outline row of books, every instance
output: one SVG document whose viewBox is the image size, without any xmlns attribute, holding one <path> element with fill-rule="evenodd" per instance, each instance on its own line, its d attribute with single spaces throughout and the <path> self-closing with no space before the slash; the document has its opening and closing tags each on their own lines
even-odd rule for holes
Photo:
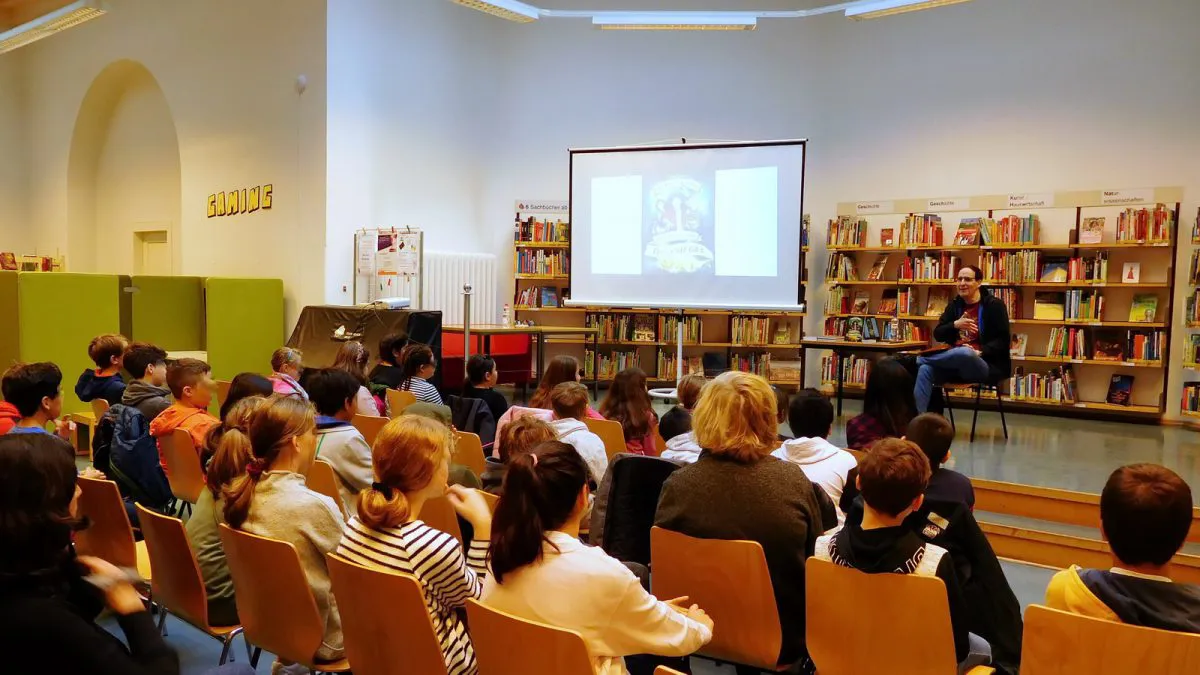
<svg viewBox="0 0 1200 675">
<path fill-rule="evenodd" d="M 615 351 L 600 355 L 598 365 L 595 352 L 589 349 L 585 349 L 584 358 L 584 379 L 603 378 L 613 378 L 619 371 L 632 367 L 641 367 L 639 350 L 623 351 Z"/>
<path fill-rule="evenodd" d="M 1185 304 L 1186 308 L 1185 322 L 1194 325 L 1200 325 L 1200 289 L 1196 289 L 1191 296 L 1187 296 Z"/>
<path fill-rule="evenodd" d="M 1056 357 L 1072 359 L 1088 359 L 1086 347 L 1086 332 L 1084 328 L 1076 327 L 1054 327 L 1050 331 L 1045 354 L 1049 357 Z"/>
<path fill-rule="evenodd" d="M 1004 302 L 1008 316 L 1012 320 L 1021 318 L 1022 308 L 1021 295 L 1019 289 L 1008 287 L 988 288 L 989 293 L 993 296 Z"/>
<path fill-rule="evenodd" d="M 658 320 L 658 334 L 663 341 L 674 343 L 677 337 L 680 320 L 678 316 L 667 316 L 659 315 Z M 684 329 L 683 344 L 702 342 L 702 323 L 699 316 L 685 316 L 682 321 Z"/>
<path fill-rule="evenodd" d="M 1200 285 L 1200 250 L 1198 250 L 1193 252 L 1189 268 L 1189 284 L 1196 285 Z M 1200 222 L 1200 216 L 1198 216 L 1198 222 Z"/>
<path fill-rule="evenodd" d="M 669 350 L 659 349 L 657 354 L 656 371 L 658 378 L 664 380 L 676 380 L 678 361 L 674 352 Z M 704 370 L 701 356 L 689 356 L 684 358 L 684 374 L 703 374 Z"/>
<path fill-rule="evenodd" d="M 883 338 L 879 320 L 873 317 L 854 317 L 846 318 L 830 317 L 825 320 L 824 329 L 824 335 L 844 337 L 852 331 L 856 331 L 863 340 L 878 340 Z"/>
<path fill-rule="evenodd" d="M 827 245 L 844 247 L 857 246 L 866 246 L 867 223 L 866 219 L 859 219 L 849 216 L 839 216 L 838 218 L 829 220 L 827 232 Z"/>
<path fill-rule="evenodd" d="M 767 317 L 733 316 L 730 322 L 730 341 L 739 344 L 766 344 L 771 340 L 770 321 Z"/>
<path fill-rule="evenodd" d="M 560 295 L 559 289 L 554 287 L 543 287 L 533 286 L 521 290 L 517 295 L 516 304 L 517 308 L 533 308 L 537 307 L 550 308 L 560 307 L 560 297 L 565 297 L 565 291 Z"/>
<path fill-rule="evenodd" d="M 1106 282 L 1108 277 L 1108 252 L 1102 252 L 1092 257 L 1074 257 L 1069 260 L 1067 268 L 1067 281 Z"/>
<path fill-rule="evenodd" d="M 1021 367 L 1016 368 L 1010 382 L 1010 398 L 1017 401 L 1027 401 L 1069 403 L 1075 403 L 1077 395 L 1077 388 L 1073 373 L 1068 365 L 1061 368 L 1055 368 L 1047 373 L 1024 373 Z"/>
<path fill-rule="evenodd" d="M 1001 282 L 1016 283 L 1035 282 L 1039 280 L 1038 274 L 1041 268 L 1041 257 L 1039 251 L 1025 251 L 1003 252 L 985 251 L 981 258 L 980 265 L 985 281 L 990 283 Z"/>
<path fill-rule="evenodd" d="M 1163 361 L 1166 353 L 1166 332 L 1159 330 L 1130 330 L 1125 332 L 1103 329 L 1092 329 L 1081 327 L 1055 327 L 1050 330 L 1045 356 L 1069 359 L 1089 359 L 1097 361 Z M 1028 338 L 1025 333 L 1013 334 L 1010 351 L 1013 356 L 1024 357 Z"/>
<path fill-rule="evenodd" d="M 562 276 L 569 274 L 569 259 L 565 251 L 529 250 L 517 250 L 517 273 L 521 274 Z"/>
<path fill-rule="evenodd" d="M 864 290 L 854 291 L 846 287 L 837 286 L 830 289 L 827 295 L 825 310 L 825 314 L 877 314 L 911 316 L 919 314 L 917 310 L 916 290 L 909 288 L 894 289 L 894 288 L 883 289 L 881 300 L 876 312 L 870 312 L 870 293 Z M 924 315 L 940 317 L 950 301 L 950 289 L 935 288 L 929 290 L 927 305 Z M 992 292 L 1002 291 L 1006 304 L 1020 302 L 1011 298 L 1019 297 L 1015 289 L 997 289 Z M 1016 318 L 1015 312 L 1010 310 L 1010 317 Z"/>
<path fill-rule="evenodd" d="M 903 247 L 908 246 L 943 246 L 943 232 L 941 215 L 933 214 L 909 214 L 900 226 L 899 246 Z"/>
<path fill-rule="evenodd" d="M 872 363 L 870 359 L 852 355 L 843 360 L 839 359 L 836 354 L 830 354 L 823 357 L 821 361 L 821 383 L 826 384 L 836 383 L 838 362 L 842 360 L 843 384 L 858 385 L 865 385 Z"/>
<path fill-rule="evenodd" d="M 1200 334 L 1190 334 L 1189 341 L 1185 347 L 1185 351 L 1183 357 L 1184 364 L 1195 364 L 1200 363 Z"/>
<path fill-rule="evenodd" d="M 655 330 L 656 324 L 654 315 L 636 314 L 602 313 L 604 314 L 588 314 L 585 318 L 585 325 L 591 327 L 597 327 L 599 331 L 598 337 L 599 341 L 615 342 L 613 341 L 655 342 L 657 339 Z"/>
<path fill-rule="evenodd" d="M 854 258 L 849 255 L 841 253 L 834 253 L 829 256 L 825 277 L 826 281 L 854 281 L 858 280 L 857 270 Z"/>
<path fill-rule="evenodd" d="M 980 243 L 984 246 L 1026 244 L 1035 244 L 1039 241 L 1040 219 L 1035 213 L 1024 217 L 1013 215 L 997 220 L 989 218 L 965 219 L 960 224 L 960 231 L 964 225 L 976 228 L 979 233 Z M 976 242 L 968 241 L 964 245 L 969 245 Z"/>
<path fill-rule="evenodd" d="M 1064 319 L 1101 320 L 1103 315 L 1104 303 L 1103 294 L 1097 291 L 1070 290 L 1065 295 Z"/>
<path fill-rule="evenodd" d="M 1200 412 L 1200 382 L 1189 382 L 1184 384 L 1181 403 L 1181 410 L 1188 412 Z"/>
<path fill-rule="evenodd" d="M 532 216 L 522 221 L 518 213 L 514 229 L 514 242 L 568 243 L 570 235 L 570 225 L 562 220 L 548 221 L 539 221 Z"/>
<path fill-rule="evenodd" d="M 769 352 L 753 352 L 748 354 L 734 353 L 730 355 L 729 370 L 738 371 L 753 373 L 769 379 L 770 377 L 770 370 L 771 356 Z"/>
<path fill-rule="evenodd" d="M 1152 210 L 1147 208 L 1136 209 L 1130 208 L 1123 211 L 1118 217 L 1116 237 L 1116 241 L 1120 243 L 1149 242 L 1167 242 L 1174 227 L 1175 213 L 1165 205 L 1160 203 L 1155 206 Z"/>
<path fill-rule="evenodd" d="M 894 331 L 892 322 L 886 322 L 884 326 L 882 338 L 887 341 L 912 341 L 929 342 L 932 337 L 932 330 L 930 327 L 921 325 L 911 321 L 898 321 L 895 325 Z"/>
<path fill-rule="evenodd" d="M 938 254 L 927 254 L 920 258 L 906 257 L 899 267 L 898 276 L 900 281 L 923 280 L 950 280 L 955 278 L 962 265 L 962 259 L 958 256 L 945 252 Z"/>
</svg>

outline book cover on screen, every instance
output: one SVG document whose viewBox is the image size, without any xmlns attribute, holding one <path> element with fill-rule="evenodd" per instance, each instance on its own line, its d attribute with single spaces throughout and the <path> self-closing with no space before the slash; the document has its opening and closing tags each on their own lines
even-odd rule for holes
<svg viewBox="0 0 1200 675">
<path fill-rule="evenodd" d="M 715 230 L 713 206 L 713 189 L 710 184 L 689 176 L 673 176 L 656 181 L 652 180 L 646 182 L 651 186 L 646 195 L 643 240 L 645 244 L 644 255 L 647 274 L 658 275 L 706 273 L 711 275 L 714 270 L 714 247 Z"/>
<path fill-rule="evenodd" d="M 897 289 L 884 289 L 878 311 L 879 314 L 897 314 Z"/>
<path fill-rule="evenodd" d="M 1064 283 L 1068 281 L 1068 270 L 1069 260 L 1064 258 L 1047 258 L 1042 265 L 1039 281 L 1045 283 Z"/>
<path fill-rule="evenodd" d="M 867 279 L 874 281 L 883 279 L 884 270 L 889 257 L 886 253 L 875 260 L 869 273 Z"/>
<path fill-rule="evenodd" d="M 870 294 L 866 291 L 856 291 L 855 294 L 853 303 L 850 314 L 865 314 L 869 313 L 869 308 Z"/>
<path fill-rule="evenodd" d="M 1106 400 L 1108 404 L 1127 406 L 1131 405 L 1131 397 L 1134 380 L 1134 375 L 1117 374 L 1112 376 L 1109 386 Z"/>
<path fill-rule="evenodd" d="M 925 315 L 931 317 L 940 317 L 948 305 L 950 300 L 950 290 L 942 288 L 930 289 Z"/>
<path fill-rule="evenodd" d="M 1131 306 L 1128 320 L 1131 322 L 1154 322 L 1158 303 L 1158 296 L 1151 294 L 1136 294 L 1133 299 Z"/>
<path fill-rule="evenodd" d="M 1140 282 L 1140 262 L 1127 262 L 1123 264 L 1121 282 L 1126 283 L 1135 284 Z"/>
<path fill-rule="evenodd" d="M 1093 334 L 1093 346 L 1092 359 L 1100 361 L 1125 361 L 1125 343 L 1122 337 L 1117 331 L 1107 330 L 1096 330 Z"/>
<path fill-rule="evenodd" d="M 1014 333 L 1011 335 L 1010 348 L 1010 355 L 1017 357 L 1025 357 L 1028 339 L 1028 335 L 1023 333 Z"/>
<path fill-rule="evenodd" d="M 1050 292 L 1048 293 L 1036 293 L 1034 301 L 1034 320 L 1055 320 L 1060 321 L 1064 319 L 1064 293 L 1059 293 Z"/>
<path fill-rule="evenodd" d="M 1080 227 L 1079 244 L 1098 244 L 1102 243 L 1105 218 L 1101 217 L 1097 217 L 1083 219 Z"/>
<path fill-rule="evenodd" d="M 961 219 L 953 244 L 954 246 L 973 246 L 979 244 L 980 228 L 980 219 Z"/>
</svg>

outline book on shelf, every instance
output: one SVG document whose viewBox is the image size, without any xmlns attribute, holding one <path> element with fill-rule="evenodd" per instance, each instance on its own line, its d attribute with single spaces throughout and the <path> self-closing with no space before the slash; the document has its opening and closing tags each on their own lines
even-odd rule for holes
<svg viewBox="0 0 1200 675">
<path fill-rule="evenodd" d="M 569 261 L 565 251 L 555 251 L 522 249 L 517 251 L 517 272 L 522 274 L 552 276 L 566 276 L 569 271 Z"/>
<path fill-rule="evenodd" d="M 1010 397 L 1016 401 L 1027 401 L 1061 403 L 1073 403 L 1075 399 L 1074 379 L 1069 366 L 1052 368 L 1048 373 L 1025 373 L 1022 367 L 1015 368 L 1013 376 L 1010 380 Z"/>
<path fill-rule="evenodd" d="M 838 218 L 829 220 L 827 235 L 827 245 L 838 247 L 865 247 L 867 227 L 867 220 L 848 216 L 839 216 Z"/>
<path fill-rule="evenodd" d="M 1191 296 L 1187 297 L 1185 303 L 1186 308 L 1185 321 L 1192 326 L 1200 326 L 1200 289 L 1196 289 Z"/>
<path fill-rule="evenodd" d="M 899 241 L 900 246 L 941 246 L 943 242 L 943 231 L 941 217 L 936 214 L 910 214 L 900 226 Z"/>
<path fill-rule="evenodd" d="M 769 378 L 770 370 L 770 352 L 754 352 L 746 354 L 734 353 L 730 355 L 729 369 L 733 371 L 747 372 L 759 375 L 765 378 Z"/>
<path fill-rule="evenodd" d="M 885 268 L 889 257 L 888 254 L 884 254 L 875 260 L 868 274 L 867 280 L 875 281 L 878 280 L 882 280 Z"/>
<path fill-rule="evenodd" d="M 1125 360 L 1125 342 L 1116 330 L 1098 330 L 1093 331 L 1092 350 L 1092 359 L 1099 361 L 1114 361 L 1119 362 Z"/>
<path fill-rule="evenodd" d="M 2 252 L 0 255 L 0 269 L 10 271 L 15 271 L 19 269 L 19 266 L 14 252 Z"/>
<path fill-rule="evenodd" d="M 557 289 L 550 287 L 542 287 L 540 301 L 542 307 L 555 308 L 559 307 L 559 303 Z"/>
<path fill-rule="evenodd" d="M 844 359 L 840 359 L 837 354 L 829 354 L 822 357 L 821 364 L 821 383 L 827 385 L 836 383 L 837 377 L 837 367 L 841 366 L 844 384 L 849 385 L 864 386 L 872 364 L 871 360 L 860 356 L 852 355 Z"/>
<path fill-rule="evenodd" d="M 522 220 L 519 213 L 516 217 L 514 233 L 514 242 L 521 243 L 568 243 L 570 232 L 569 224 L 560 220 L 552 221 L 544 220 L 540 221 L 533 217 Z"/>
<path fill-rule="evenodd" d="M 834 286 L 829 289 L 826 297 L 825 314 L 846 314 L 850 312 L 851 298 L 851 291 L 847 287 L 841 286 Z"/>
<path fill-rule="evenodd" d="M 995 222 L 991 245 L 1014 245 L 1023 244 L 1036 245 L 1039 239 L 1040 221 L 1036 214 L 1031 214 L 1024 218 L 1016 215 L 1010 215 Z"/>
<path fill-rule="evenodd" d="M 879 314 L 897 314 L 897 289 L 883 289 L 882 296 L 878 309 Z"/>
<path fill-rule="evenodd" d="M 1044 283 L 1066 283 L 1068 280 L 1068 270 L 1069 260 L 1066 258 L 1046 258 L 1042 264 L 1038 281 Z"/>
<path fill-rule="evenodd" d="M 852 331 L 857 331 L 863 340 L 880 339 L 882 334 L 880 330 L 879 321 L 873 317 L 854 317 L 845 318 L 831 317 L 825 320 L 824 329 L 824 336 L 843 337 Z"/>
<path fill-rule="evenodd" d="M 1200 334 L 1191 334 L 1189 337 L 1189 342 L 1187 346 L 1187 350 L 1184 355 L 1184 364 L 1200 364 Z"/>
<path fill-rule="evenodd" d="M 1162 361 L 1165 353 L 1166 333 L 1160 330 L 1128 330 L 1126 338 L 1127 359 L 1138 361 Z"/>
<path fill-rule="evenodd" d="M 1102 319 L 1104 303 L 1103 295 L 1099 291 L 1075 290 L 1067 291 L 1065 298 L 1065 319 L 1098 321 Z"/>
<path fill-rule="evenodd" d="M 855 294 L 853 304 L 850 313 L 853 314 L 869 314 L 870 293 L 866 291 L 857 291 Z"/>
<path fill-rule="evenodd" d="M 658 333 L 662 341 L 674 344 L 676 340 L 680 321 L 677 315 L 658 315 Z M 693 344 L 702 342 L 702 323 L 699 316 L 688 316 L 683 316 L 684 335 L 683 340 L 684 344 Z"/>
<path fill-rule="evenodd" d="M 1200 209 L 1198 207 L 1196 219 L 1194 220 L 1191 239 L 1193 244 L 1200 244 Z"/>
<path fill-rule="evenodd" d="M 963 221 L 964 222 L 970 221 L 976 223 L 979 234 L 980 244 L 986 246 L 993 245 L 996 234 L 996 222 L 990 218 L 970 218 Z"/>
<path fill-rule="evenodd" d="M 1008 316 L 1010 320 L 1021 318 L 1022 303 L 1019 289 L 1008 287 L 992 287 L 987 292 L 1002 301 L 1005 305 Z"/>
<path fill-rule="evenodd" d="M 1131 405 L 1132 399 L 1132 390 L 1134 382 L 1134 376 L 1126 374 L 1114 374 L 1111 377 L 1106 398 L 1107 403 L 1115 405 L 1127 406 Z"/>
<path fill-rule="evenodd" d="M 731 342 L 738 344 L 768 344 L 771 336 L 769 329 L 769 319 L 765 317 L 741 316 L 733 316 L 731 320 Z"/>
<path fill-rule="evenodd" d="M 644 314 L 638 314 L 633 316 L 631 335 L 630 340 L 636 342 L 656 342 L 655 319 L 652 315 Z"/>
<path fill-rule="evenodd" d="M 1186 382 L 1183 387 L 1181 405 L 1181 411 L 1195 413 L 1200 411 L 1200 382 Z"/>
<path fill-rule="evenodd" d="M 1054 357 L 1074 359 L 1087 359 L 1085 330 L 1077 327 L 1055 327 L 1050 329 L 1046 352 L 1046 357 Z"/>
<path fill-rule="evenodd" d="M 926 308 L 924 316 L 931 317 L 940 317 L 946 309 L 950 301 L 950 290 L 943 288 L 934 288 L 929 291 Z"/>
<path fill-rule="evenodd" d="M 897 297 L 897 314 L 902 315 L 912 315 L 918 313 L 917 308 L 917 289 L 910 287 L 905 287 L 898 290 Z"/>
<path fill-rule="evenodd" d="M 894 228 L 882 228 L 880 234 L 880 247 L 891 247 L 895 246 L 895 232 Z"/>
<path fill-rule="evenodd" d="M 656 373 L 659 380 L 676 380 L 678 363 L 674 351 L 660 348 L 657 353 Z M 704 370 L 701 356 L 685 356 L 684 361 L 684 375 L 691 374 L 703 374 Z"/>
<path fill-rule="evenodd" d="M 884 322 L 882 335 L 882 339 L 888 341 L 910 341 L 929 342 L 931 339 L 931 329 L 927 326 L 920 325 L 912 321 L 898 321 L 896 326 L 897 332 L 893 332 L 893 325 L 891 321 Z"/>
<path fill-rule="evenodd" d="M 1088 257 L 1079 256 L 1071 258 L 1068 270 L 1068 281 L 1104 282 L 1107 280 L 1108 266 L 1108 252 L 1102 252 Z"/>
<path fill-rule="evenodd" d="M 830 255 L 826 272 L 826 280 L 831 281 L 857 281 L 858 277 L 855 260 L 853 256 L 841 253 L 834 253 Z"/>
<path fill-rule="evenodd" d="M 561 306 L 559 289 L 552 287 L 532 286 L 520 290 L 517 294 L 515 302 L 516 309 L 531 308 L 557 308 Z"/>
<path fill-rule="evenodd" d="M 1133 322 L 1154 322 L 1155 320 L 1158 303 L 1158 299 L 1157 295 L 1151 294 L 1135 294 L 1131 304 L 1128 321 Z"/>
<path fill-rule="evenodd" d="M 973 246 L 978 245 L 980 234 L 980 219 L 969 218 L 961 220 L 952 245 L 959 246 Z"/>
<path fill-rule="evenodd" d="M 809 247 L 809 235 L 811 223 L 811 214 L 802 214 L 801 231 L 801 247 Z"/>
<path fill-rule="evenodd" d="M 920 257 L 906 257 L 902 262 L 899 269 L 899 280 L 920 280 L 924 281 L 953 279 L 961 267 L 961 257 L 944 251 L 937 254 L 927 253 Z"/>
<path fill-rule="evenodd" d="M 1089 217 L 1082 220 L 1080 227 L 1078 243 L 1089 245 L 1101 244 L 1103 240 L 1103 234 L 1105 222 L 1105 217 Z"/>
<path fill-rule="evenodd" d="M 1152 210 L 1147 208 L 1136 209 L 1130 208 L 1123 211 L 1118 217 L 1116 240 L 1119 243 L 1164 243 L 1170 240 L 1170 234 L 1174 227 L 1175 213 L 1160 202 Z"/>
<path fill-rule="evenodd" d="M 1041 268 L 1040 264 L 1041 258 L 1040 252 L 1035 250 L 997 252 L 988 250 L 983 253 L 980 265 L 984 274 L 985 281 L 989 283 L 1003 282 L 1008 283 L 1017 283 L 1036 282 Z"/>
<path fill-rule="evenodd" d="M 639 350 L 621 351 L 616 351 L 600 354 L 597 360 L 596 352 L 585 348 L 584 357 L 584 379 L 612 379 L 619 371 L 632 367 L 641 367 Z M 598 369 L 593 367 L 598 360 Z"/>
<path fill-rule="evenodd" d="M 1019 357 L 1025 357 L 1026 351 L 1028 340 L 1028 335 L 1024 333 L 1012 333 L 1010 341 L 1010 356 Z"/>
<path fill-rule="evenodd" d="M 1122 267 L 1121 283 L 1126 283 L 1135 284 L 1140 282 L 1140 262 L 1125 262 Z"/>
<path fill-rule="evenodd" d="M 1056 292 L 1040 292 L 1035 293 L 1034 304 L 1034 320 L 1046 320 L 1059 321 L 1064 320 L 1065 316 L 1064 299 L 1064 294 Z"/>
<path fill-rule="evenodd" d="M 1189 269 L 1189 284 L 1194 285 L 1200 285 L 1200 249 L 1192 253 Z"/>
</svg>

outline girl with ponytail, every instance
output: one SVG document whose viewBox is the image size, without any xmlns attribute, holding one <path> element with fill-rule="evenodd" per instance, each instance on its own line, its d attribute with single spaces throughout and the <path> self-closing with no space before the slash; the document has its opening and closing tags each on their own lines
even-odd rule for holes
<svg viewBox="0 0 1200 675">
<path fill-rule="evenodd" d="M 325 556 L 336 548 L 342 536 L 344 523 L 340 510 L 333 500 L 308 488 L 304 480 L 315 455 L 315 414 L 309 403 L 297 397 L 276 395 L 268 399 L 252 412 L 245 432 L 252 454 L 244 473 L 223 489 L 223 515 L 230 526 L 253 534 L 287 542 L 295 547 L 325 626 L 322 644 L 314 656 L 317 661 L 339 660 L 344 652 L 340 618 L 331 589 Z M 226 432 L 226 439 L 237 438 L 242 432 L 232 429 Z"/>
<path fill-rule="evenodd" d="M 473 489 L 446 485 L 454 440 L 449 428 L 431 419 L 418 416 L 403 416 L 390 421 L 378 435 L 371 454 L 376 481 L 359 495 L 357 514 L 349 523 L 336 554 L 358 564 L 386 571 L 400 571 L 417 577 L 450 675 L 475 675 L 478 667 L 467 630 L 456 612 L 470 598 L 480 598 L 492 518 L 486 501 Z M 419 519 L 423 506 L 430 500 L 446 496 L 459 514 L 473 526 L 474 536 L 464 557 L 460 544 L 450 535 L 427 526 Z"/>
<path fill-rule="evenodd" d="M 398 389 L 412 392 L 420 402 L 442 405 L 443 401 L 436 387 L 427 380 L 435 375 L 437 363 L 432 350 L 426 345 L 413 343 L 404 347 L 400 354 L 400 365 L 402 376 Z"/>
<path fill-rule="evenodd" d="M 589 507 L 588 466 L 571 445 L 556 441 L 544 441 L 528 453 L 511 458 L 504 481 L 503 492 L 495 511 L 489 566 L 492 574 L 485 581 L 483 601 L 487 606 L 518 616 L 579 632 L 586 641 L 596 675 L 626 675 L 624 657 L 642 654 L 676 657 L 689 656 L 712 638 L 712 620 L 684 597 L 663 602 L 648 593 L 630 570 L 598 548 L 585 546 L 578 539 L 580 524 Z"/>
</svg>

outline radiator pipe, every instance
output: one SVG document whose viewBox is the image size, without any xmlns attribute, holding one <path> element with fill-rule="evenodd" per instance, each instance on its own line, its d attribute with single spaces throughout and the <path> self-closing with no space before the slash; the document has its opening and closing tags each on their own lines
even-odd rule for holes
<svg viewBox="0 0 1200 675">
<path fill-rule="evenodd" d="M 463 363 L 464 371 L 464 381 L 469 377 L 467 369 L 471 354 L 470 326 L 471 308 L 471 298 L 473 290 L 472 284 L 463 284 L 463 301 L 464 305 L 463 328 L 464 352 L 464 359 Z"/>
</svg>

